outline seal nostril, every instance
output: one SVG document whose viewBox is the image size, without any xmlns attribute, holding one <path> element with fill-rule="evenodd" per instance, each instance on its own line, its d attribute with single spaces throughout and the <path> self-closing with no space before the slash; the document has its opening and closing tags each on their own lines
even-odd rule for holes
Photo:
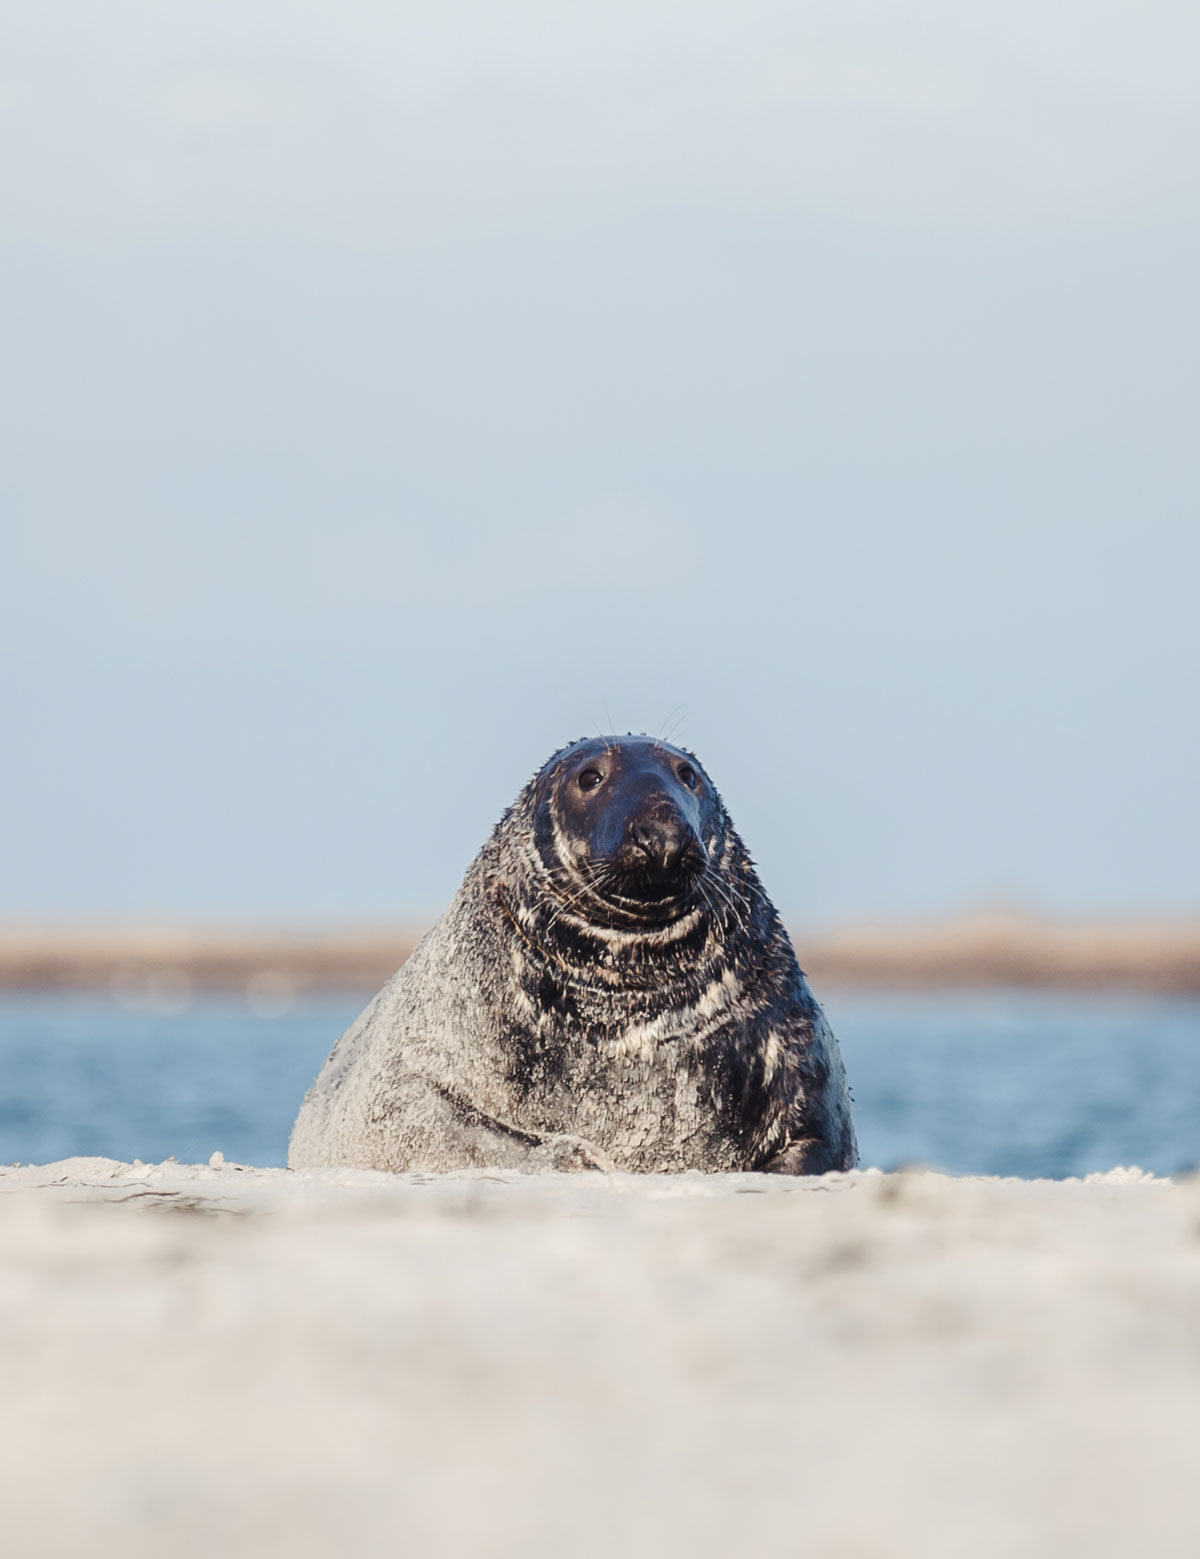
<svg viewBox="0 0 1200 1559">
<path fill-rule="evenodd" d="M 672 871 L 679 863 L 686 852 L 687 839 L 683 830 L 671 823 L 655 822 L 634 824 L 630 831 L 630 840 L 636 850 L 643 855 L 651 866 L 661 871 Z"/>
</svg>

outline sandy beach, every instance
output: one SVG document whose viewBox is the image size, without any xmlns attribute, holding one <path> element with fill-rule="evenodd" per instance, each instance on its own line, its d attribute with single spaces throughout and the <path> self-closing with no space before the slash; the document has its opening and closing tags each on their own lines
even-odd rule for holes
<svg viewBox="0 0 1200 1559">
<path fill-rule="evenodd" d="M 77 1160 L 0 1171 L 0 1362 L 4 1551 L 28 1559 L 310 1555 L 811 1554 L 837 1559 L 1194 1555 L 1200 1548 L 1194 1448 L 1200 1441 L 1200 1187 L 1122 1170 L 1081 1181 L 1013 1181 L 867 1172 L 803 1181 L 757 1177 L 529 1177 L 484 1173 L 429 1177 Z"/>
</svg>

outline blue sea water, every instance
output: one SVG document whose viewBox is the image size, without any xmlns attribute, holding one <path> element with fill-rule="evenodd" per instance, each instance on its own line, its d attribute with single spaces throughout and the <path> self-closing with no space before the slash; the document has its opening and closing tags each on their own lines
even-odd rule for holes
<svg viewBox="0 0 1200 1559">
<path fill-rule="evenodd" d="M 825 1007 L 840 1040 L 854 1091 L 862 1162 L 887 1168 L 916 1163 L 955 1172 L 1060 1177 L 1133 1164 L 1168 1175 L 1200 1163 L 1200 1000 L 1126 995 L 1004 992 L 826 993 Z M 0 1162 L 44 1162 L 77 1154 L 202 1162 L 216 1149 L 234 1162 L 281 1165 L 297 1105 L 335 1039 L 360 1010 L 366 997 L 331 996 L 303 1001 L 274 1016 L 259 1015 L 240 998 L 206 998 L 175 1012 L 129 1011 L 107 996 L 0 994 Z"/>
</svg>

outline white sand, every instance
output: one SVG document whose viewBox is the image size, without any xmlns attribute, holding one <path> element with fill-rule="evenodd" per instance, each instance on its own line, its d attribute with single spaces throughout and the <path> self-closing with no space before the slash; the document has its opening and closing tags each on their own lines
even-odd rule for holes
<svg viewBox="0 0 1200 1559">
<path fill-rule="evenodd" d="M 1200 1554 L 1200 1189 L 1121 1171 L 1085 1182 L 1039 1183 L 864 1173 L 805 1182 L 747 1177 L 411 1177 L 75 1161 L 0 1172 L 0 1549 L 7 1559 L 369 1556 L 812 1556 L 816 1559 L 1011 1559 Z"/>
</svg>

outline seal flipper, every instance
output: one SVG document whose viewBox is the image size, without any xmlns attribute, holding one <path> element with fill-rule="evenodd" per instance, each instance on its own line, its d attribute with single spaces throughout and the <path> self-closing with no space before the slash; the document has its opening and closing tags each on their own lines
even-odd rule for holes
<svg viewBox="0 0 1200 1559">
<path fill-rule="evenodd" d="M 614 1171 L 615 1165 L 598 1147 L 577 1135 L 529 1131 L 491 1115 L 460 1095 L 414 1071 L 405 1071 L 391 1081 L 384 1110 L 372 1112 L 381 1125 L 386 1123 L 388 1167 L 394 1171 L 442 1172 L 467 1168 L 489 1168 L 536 1172 Z"/>
<path fill-rule="evenodd" d="M 847 1168 L 843 1155 L 835 1153 L 828 1143 L 818 1138 L 809 1138 L 791 1142 L 771 1156 L 761 1167 L 761 1173 L 805 1176 L 822 1174 Z"/>
</svg>

